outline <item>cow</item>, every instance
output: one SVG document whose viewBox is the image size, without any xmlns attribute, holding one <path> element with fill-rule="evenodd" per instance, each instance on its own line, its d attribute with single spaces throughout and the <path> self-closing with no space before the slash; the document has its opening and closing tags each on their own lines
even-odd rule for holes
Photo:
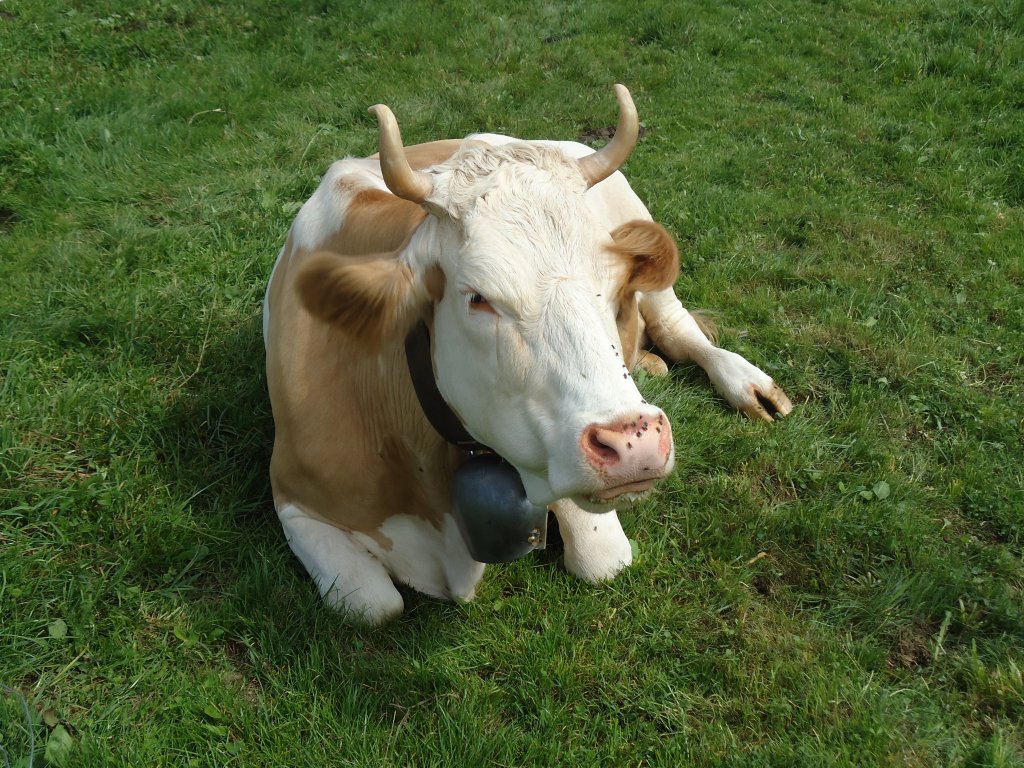
<svg viewBox="0 0 1024 768">
<path fill-rule="evenodd" d="M 270 469 L 274 504 L 289 545 L 315 582 L 326 604 L 374 625 L 401 615 L 405 605 L 396 583 L 444 600 L 469 601 L 486 567 L 473 558 L 452 516 L 451 480 L 470 453 L 442 436 L 424 412 L 410 373 L 406 342 L 415 327 L 426 326 L 431 382 L 465 432 L 516 470 L 529 501 L 554 512 L 564 544 L 564 568 L 591 584 L 610 579 L 632 563 L 631 547 L 613 509 L 641 497 L 674 466 L 670 421 L 658 407 L 644 401 L 630 374 L 639 366 L 663 373 L 666 363 L 646 348 L 651 344 L 671 361 L 691 361 L 702 367 L 724 400 L 751 417 L 767 420 L 790 413 L 792 403 L 770 377 L 739 355 L 716 346 L 672 292 L 680 262 L 673 238 L 652 217 L 618 169 L 634 149 L 640 126 L 630 92 L 616 84 L 619 118 L 614 136 L 599 152 L 572 141 L 525 141 L 491 133 L 404 147 L 394 113 L 384 104 L 370 108 L 379 126 L 379 154 L 336 161 L 299 211 L 273 268 L 264 303 L 264 334 L 275 437 Z"/>
</svg>

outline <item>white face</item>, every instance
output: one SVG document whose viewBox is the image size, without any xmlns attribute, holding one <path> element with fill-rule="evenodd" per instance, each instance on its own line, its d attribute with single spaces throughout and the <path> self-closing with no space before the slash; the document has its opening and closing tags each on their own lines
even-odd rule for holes
<svg viewBox="0 0 1024 768">
<path fill-rule="evenodd" d="M 532 503 L 543 505 L 567 497 L 594 511 L 610 509 L 613 499 L 641 492 L 672 468 L 670 427 L 660 410 L 645 403 L 626 369 L 615 319 L 615 299 L 625 277 L 626 266 L 606 248 L 612 240 L 590 216 L 580 193 L 543 196 L 543 191 L 527 189 L 517 197 L 530 201 L 524 205 L 497 190 L 480 197 L 458 220 L 441 218 L 438 231 L 445 290 L 434 314 L 434 358 L 439 390 L 475 439 L 494 449 L 518 469 Z"/>
</svg>

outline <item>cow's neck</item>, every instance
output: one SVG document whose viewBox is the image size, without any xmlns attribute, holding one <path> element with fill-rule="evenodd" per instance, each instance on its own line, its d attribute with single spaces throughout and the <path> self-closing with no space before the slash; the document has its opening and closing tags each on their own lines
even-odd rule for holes
<svg viewBox="0 0 1024 768">
<path fill-rule="evenodd" d="M 448 442 L 470 453 L 483 452 L 494 453 L 490 449 L 480 443 L 473 438 L 442 396 L 437 386 L 432 360 L 430 332 L 425 322 L 421 320 L 410 331 L 405 342 L 406 359 L 413 384 L 421 408 L 433 428 Z"/>
<path fill-rule="evenodd" d="M 547 508 L 529 503 L 518 471 L 493 451 L 472 438 L 438 389 L 432 363 L 430 331 L 426 322 L 420 320 L 405 339 L 406 356 L 411 378 L 421 408 L 436 433 L 469 455 L 452 477 L 452 514 L 472 557 L 479 562 L 507 562 L 546 546 Z"/>
</svg>

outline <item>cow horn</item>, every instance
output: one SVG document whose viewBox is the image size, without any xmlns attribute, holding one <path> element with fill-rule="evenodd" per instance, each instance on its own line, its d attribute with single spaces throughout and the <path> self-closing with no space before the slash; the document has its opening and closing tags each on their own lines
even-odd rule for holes
<svg viewBox="0 0 1024 768">
<path fill-rule="evenodd" d="M 434 188 L 430 175 L 412 170 L 405 154 L 400 133 L 396 119 L 390 108 L 383 104 L 378 104 L 367 110 L 377 118 L 379 125 L 379 155 L 382 174 L 387 188 L 397 196 L 416 203 L 422 203 Z"/>
<path fill-rule="evenodd" d="M 607 145 L 595 153 L 578 159 L 579 168 L 588 182 L 588 187 L 592 187 L 612 174 L 625 162 L 635 147 L 639 133 L 639 123 L 636 109 L 628 89 L 619 83 L 615 87 L 619 110 L 618 124 L 614 135 Z"/>
</svg>

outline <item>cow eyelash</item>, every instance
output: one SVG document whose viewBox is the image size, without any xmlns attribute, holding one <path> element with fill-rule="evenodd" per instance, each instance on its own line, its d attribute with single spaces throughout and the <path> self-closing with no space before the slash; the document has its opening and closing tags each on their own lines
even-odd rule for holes
<svg viewBox="0 0 1024 768">
<path fill-rule="evenodd" d="M 486 298 L 478 292 L 471 292 L 469 295 L 469 305 L 472 310 L 485 312 L 489 312 L 493 314 L 497 314 L 497 312 Z"/>
</svg>

